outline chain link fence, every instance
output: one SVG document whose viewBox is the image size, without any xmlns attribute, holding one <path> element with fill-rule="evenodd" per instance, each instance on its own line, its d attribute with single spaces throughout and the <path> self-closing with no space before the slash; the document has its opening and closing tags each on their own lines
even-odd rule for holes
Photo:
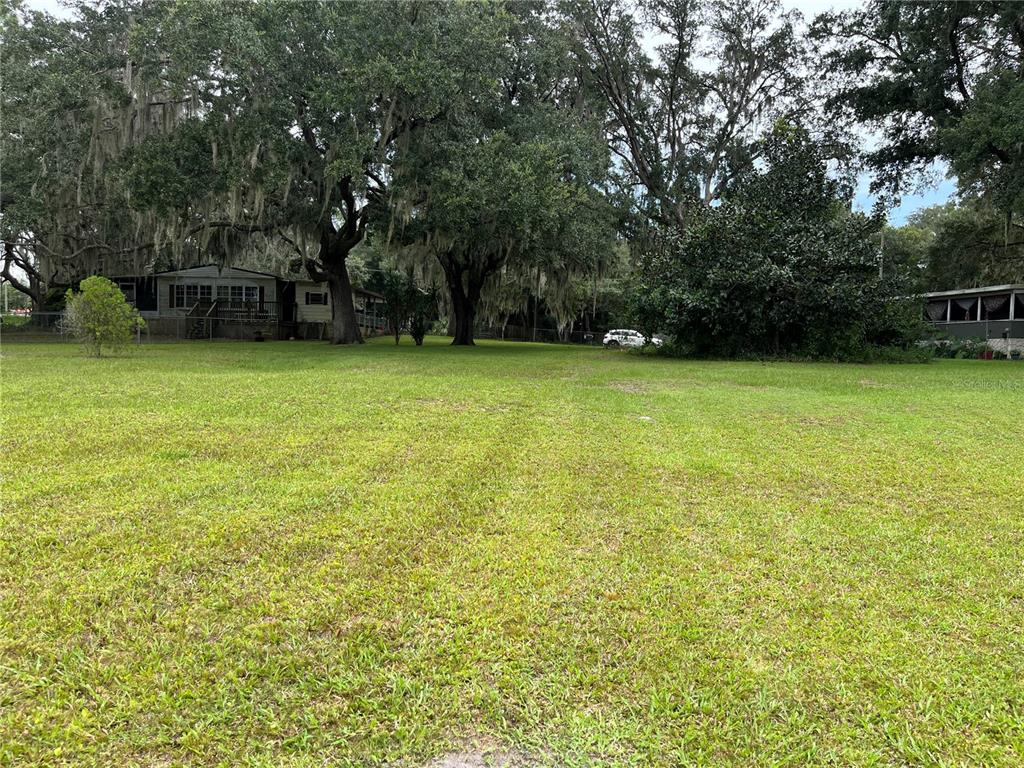
<svg viewBox="0 0 1024 768">
<path fill-rule="evenodd" d="M 5 314 L 0 314 L 0 337 L 5 341 L 23 340 L 28 341 L 74 341 L 73 337 L 64 323 L 64 312 L 16 312 Z"/>
<path fill-rule="evenodd" d="M 330 324 L 325 322 L 281 322 L 256 318 L 192 316 L 150 318 L 146 320 L 146 326 L 136 334 L 136 343 L 202 340 L 243 340 L 254 341 L 276 339 L 326 340 L 330 338 Z M 7 342 L 76 342 L 74 336 L 65 324 L 63 312 L 18 312 L 0 315 L 0 340 Z M 357 311 L 357 321 L 364 336 L 369 337 L 388 333 L 387 320 L 375 314 Z"/>
<path fill-rule="evenodd" d="M 330 324 L 323 322 L 283 322 L 236 317 L 179 316 L 147 319 L 146 327 L 137 334 L 136 343 L 223 339 L 246 340 L 292 339 L 307 340 L 326 340 L 330 338 Z M 74 336 L 65 325 L 62 312 L 22 312 L 0 315 L 0 337 L 4 341 L 53 342 L 74 342 Z M 556 329 L 507 324 L 503 326 L 478 328 L 476 338 L 547 343 L 601 345 L 607 328 L 586 330 L 580 327 L 568 332 L 560 332 Z M 357 320 L 365 338 L 390 333 L 387 321 L 375 313 L 357 312 Z"/>
</svg>

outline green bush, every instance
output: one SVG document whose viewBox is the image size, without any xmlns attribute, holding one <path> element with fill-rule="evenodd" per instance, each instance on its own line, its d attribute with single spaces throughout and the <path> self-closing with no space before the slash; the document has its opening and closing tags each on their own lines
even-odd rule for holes
<svg viewBox="0 0 1024 768">
<path fill-rule="evenodd" d="M 422 346 L 425 337 L 432 325 L 437 314 L 437 300 L 436 293 L 432 288 L 429 292 L 417 289 L 412 293 L 410 300 L 409 332 L 417 346 Z"/>
<path fill-rule="evenodd" d="M 104 349 L 115 350 L 122 348 L 130 342 L 135 331 L 145 327 L 145 323 L 135 308 L 128 304 L 121 290 L 109 280 L 100 276 L 93 276 L 81 281 L 79 293 L 68 289 L 66 296 L 65 323 L 90 355 L 100 357 Z"/>
<path fill-rule="evenodd" d="M 26 326 L 31 322 L 31 316 L 15 315 L 14 314 L 2 316 L 2 325 L 5 331 Z"/>
<path fill-rule="evenodd" d="M 412 276 L 396 271 L 384 272 L 378 283 L 378 287 L 385 300 L 385 311 L 397 346 L 402 331 L 407 331 L 413 339 L 417 346 L 421 345 L 437 314 L 436 291 L 425 291 L 419 287 Z"/>
<path fill-rule="evenodd" d="M 860 362 L 878 358 L 890 346 L 898 357 L 914 356 L 923 331 L 919 301 L 894 298 L 908 295 L 907 288 L 891 275 L 880 277 L 873 237 L 881 221 L 848 210 L 850 190 L 829 176 L 827 152 L 802 129 L 781 125 L 763 144 L 764 166 L 750 166 L 726 191 L 720 206 L 693 211 L 686 231 L 661 233 L 654 246 L 641 253 L 630 305 L 633 322 L 655 325 L 673 335 L 676 349 L 692 349 L 695 355 L 714 357 L 795 358 Z"/>
<path fill-rule="evenodd" d="M 990 348 L 982 338 L 973 338 L 963 339 L 948 337 L 936 342 L 934 346 L 936 356 L 941 358 L 960 359 L 977 359 Z"/>
</svg>

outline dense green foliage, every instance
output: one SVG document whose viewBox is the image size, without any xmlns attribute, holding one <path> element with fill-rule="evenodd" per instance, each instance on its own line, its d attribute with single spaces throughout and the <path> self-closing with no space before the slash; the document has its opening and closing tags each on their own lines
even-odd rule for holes
<svg viewBox="0 0 1024 768">
<path fill-rule="evenodd" d="M 66 297 L 66 307 L 64 313 L 64 322 L 91 355 L 100 357 L 104 349 L 118 350 L 130 343 L 135 331 L 145 327 L 145 322 L 134 307 L 128 304 L 119 287 L 102 276 L 92 276 L 82 281 L 78 292 L 69 290 Z"/>
<path fill-rule="evenodd" d="M 707 210 L 675 240 L 649 253 L 642 266 L 643 281 L 635 307 L 641 323 L 649 323 L 653 311 L 680 345 L 690 345 L 697 353 L 718 355 L 759 354 L 862 359 L 875 347 L 906 346 L 913 342 L 917 309 L 895 300 L 901 284 L 879 277 L 878 254 L 870 238 L 879 222 L 847 210 L 848 191 L 829 176 L 820 147 L 802 130 L 780 125 L 763 143 L 764 169 L 745 173 L 729 187 L 720 206 Z"/>
<path fill-rule="evenodd" d="M 392 164 L 413 134 L 460 111 L 495 76 L 491 62 L 499 53 L 506 22 L 498 8 L 458 4 L 290 2 L 200 3 L 167 6 L 167 21 L 139 32 L 155 49 L 170 49 L 169 65 L 157 75 L 197 100 L 205 152 L 189 140 L 181 150 L 183 127 L 140 148 L 132 163 L 144 179 L 155 177 L 146 164 L 166 153 L 180 168 L 183 158 L 193 157 L 188 178 L 200 194 L 164 201 L 174 185 L 156 184 L 154 198 L 141 204 L 187 214 L 206 230 L 274 232 L 292 243 L 310 277 L 329 283 L 333 319 L 332 340 L 337 343 L 359 341 L 347 263 L 348 255 L 365 237 L 373 207 L 389 194 Z"/>
<path fill-rule="evenodd" d="M 906 0 L 871 0 L 858 10 L 818 18 L 815 35 L 830 48 L 826 63 L 833 87 L 830 101 L 835 113 L 879 130 L 884 139 L 868 156 L 878 175 L 879 184 L 898 191 L 913 180 L 913 172 L 940 158 L 957 177 L 962 191 L 983 197 L 1006 216 L 1024 216 L 1024 7 L 1012 0 L 945 2 L 910 2 Z M 1017 220 L 1014 239 L 1019 241 L 1022 224 Z"/>
<path fill-rule="evenodd" d="M 483 342 L 469 350 L 432 338 L 417 354 L 382 339 L 346 350 L 305 343 L 151 345 L 124 360 L 82 360 L 69 345 L 4 345 L 0 445 L 6 468 L 0 495 L 0 763 L 11 766 L 126 765 L 420 766 L 476 738 L 559 766 L 972 765 L 1007 768 L 1024 763 L 1024 612 L 1020 611 L 1024 521 L 1020 513 L 1021 430 L 1011 415 L 1024 411 L 1024 362 L 938 361 L 928 366 L 863 366 L 670 361 L 580 347 Z"/>
<path fill-rule="evenodd" d="M 910 216 L 903 227 L 886 227 L 878 238 L 885 270 L 893 279 L 903 281 L 911 291 L 947 290 L 951 287 L 967 288 L 977 286 L 1024 282 L 1024 242 L 1012 242 L 1008 238 L 1015 237 L 1009 228 L 1007 219 L 982 200 L 969 200 L 961 204 L 949 203 L 920 210 Z"/>
<path fill-rule="evenodd" d="M 409 334 L 417 346 L 422 346 L 437 316 L 437 296 L 433 286 L 429 291 L 418 287 L 411 292 L 409 300 L 409 313 L 408 326 Z"/>
<path fill-rule="evenodd" d="M 385 311 L 396 345 L 400 343 L 400 337 L 403 332 L 408 332 L 417 346 L 421 345 L 428 329 L 436 317 L 437 300 L 433 287 L 428 291 L 421 288 L 413 277 L 403 272 L 390 270 L 383 273 L 374 284 L 383 296 L 385 303 Z"/>
<path fill-rule="evenodd" d="M 115 159 L 120 152 L 149 133 L 168 107 L 156 107 L 152 114 L 137 103 L 125 103 L 120 54 L 127 44 L 126 10 L 116 4 L 102 11 L 82 4 L 78 21 L 62 20 L 7 2 L 0 9 L 0 38 L 3 42 L 0 73 L 4 130 L 0 131 L 0 155 L 3 159 L 3 183 L 0 192 L 0 235 L 3 241 L 2 277 L 29 297 L 36 309 L 46 308 L 81 278 L 105 269 L 110 275 L 153 266 L 152 233 L 131 216 L 127 190 Z"/>
<path fill-rule="evenodd" d="M 543 273 L 549 287 L 545 297 L 555 312 L 562 308 L 570 280 L 596 273 L 613 249 L 614 222 L 598 188 L 608 172 L 608 154 L 598 124 L 579 107 L 580 87 L 568 55 L 565 30 L 554 28 L 540 5 L 510 4 L 505 10 L 504 42 L 493 59 L 494 81 L 472 93 L 471 106 L 412 135 L 404 152 L 396 158 L 387 232 L 391 241 L 425 272 L 436 272 L 446 288 L 456 344 L 471 344 L 478 311 L 483 305 L 500 315 L 504 298 L 520 299 L 508 288 L 527 280 L 538 283 Z"/>
<path fill-rule="evenodd" d="M 591 89 L 601 97 L 609 143 L 619 161 L 621 173 L 616 180 L 625 190 L 633 212 L 660 225 L 683 230 L 704 207 L 719 199 L 734 176 L 759 158 L 759 139 L 776 119 L 795 119 L 807 113 L 810 103 L 804 90 L 805 46 L 797 33 L 794 13 L 783 13 L 777 0 L 724 0 L 708 3 L 697 0 L 581 0 L 568 4 L 575 29 L 577 53 Z"/>
</svg>

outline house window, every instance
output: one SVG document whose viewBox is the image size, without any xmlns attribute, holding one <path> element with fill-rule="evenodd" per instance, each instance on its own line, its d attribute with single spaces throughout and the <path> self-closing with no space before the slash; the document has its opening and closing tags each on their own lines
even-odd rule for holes
<svg viewBox="0 0 1024 768">
<path fill-rule="evenodd" d="M 925 310 L 925 318 L 933 322 L 947 322 L 947 316 L 949 309 L 949 302 L 944 299 L 937 299 L 926 303 Z"/>
<path fill-rule="evenodd" d="M 978 310 L 979 302 L 978 298 L 963 298 L 959 299 L 953 299 L 950 304 L 950 310 L 951 314 L 949 319 L 954 322 L 975 321 L 978 319 Z"/>
<path fill-rule="evenodd" d="M 1009 320 L 1011 304 L 1012 295 L 1004 295 L 986 296 L 981 298 L 982 306 L 982 320 Z"/>
<path fill-rule="evenodd" d="M 305 292 L 305 305 L 325 305 L 328 303 L 327 298 L 327 293 L 323 292 Z"/>
<path fill-rule="evenodd" d="M 217 297 L 219 302 L 230 302 L 234 304 L 240 305 L 244 303 L 256 303 L 259 299 L 259 286 L 229 285 L 217 285 Z"/>
<path fill-rule="evenodd" d="M 190 308 L 196 304 L 199 300 L 210 301 L 212 297 L 212 288 L 210 285 L 188 284 L 179 284 L 174 286 L 174 299 L 172 308 Z"/>
</svg>

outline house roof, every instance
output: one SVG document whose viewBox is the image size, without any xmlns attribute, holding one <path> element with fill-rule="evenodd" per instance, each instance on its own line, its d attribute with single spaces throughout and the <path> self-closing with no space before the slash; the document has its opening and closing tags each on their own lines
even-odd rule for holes
<svg viewBox="0 0 1024 768">
<path fill-rule="evenodd" d="M 960 296 L 976 296 L 995 293 L 1007 293 L 1015 291 L 1020 291 L 1024 292 L 1024 284 L 1006 284 L 1002 285 L 987 286 L 974 288 L 931 292 L 920 294 L 924 298 L 950 298 Z"/>
<path fill-rule="evenodd" d="M 266 278 L 279 279 L 277 275 L 238 267 L 226 266 L 210 263 L 182 269 L 161 271 L 154 273 L 158 276 L 186 276 L 202 270 L 216 269 L 219 275 L 229 277 L 236 272 L 245 274 L 240 276 L 251 275 Z"/>
</svg>

